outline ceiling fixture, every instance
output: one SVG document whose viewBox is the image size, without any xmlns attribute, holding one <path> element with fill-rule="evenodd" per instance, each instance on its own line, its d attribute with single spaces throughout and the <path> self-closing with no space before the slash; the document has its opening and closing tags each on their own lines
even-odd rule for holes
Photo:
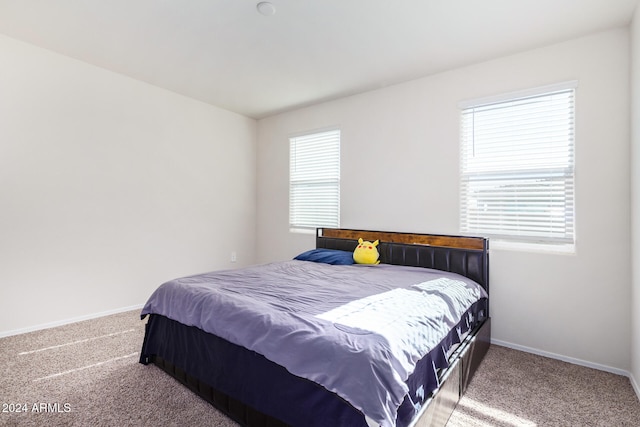
<svg viewBox="0 0 640 427">
<path fill-rule="evenodd" d="M 272 3 L 265 1 L 261 2 L 259 2 L 256 7 L 259 13 L 265 16 L 270 16 L 274 15 L 276 11 L 275 7 Z"/>
</svg>

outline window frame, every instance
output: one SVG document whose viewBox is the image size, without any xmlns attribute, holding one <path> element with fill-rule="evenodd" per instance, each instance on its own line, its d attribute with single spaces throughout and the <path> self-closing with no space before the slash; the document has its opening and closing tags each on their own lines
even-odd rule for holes
<svg viewBox="0 0 640 427">
<path fill-rule="evenodd" d="M 577 80 L 467 101 L 459 103 L 460 113 L 460 187 L 459 226 L 462 234 L 481 234 L 496 240 L 500 247 L 530 250 L 555 251 L 565 253 L 575 251 L 576 233 L 575 149 L 576 143 L 576 104 Z M 487 198 L 496 196 L 495 207 L 508 198 L 500 187 L 506 187 L 508 182 L 523 181 L 526 171 L 518 171 L 517 166 L 499 167 L 490 171 L 489 160 L 485 164 L 476 160 L 475 171 L 469 166 L 472 155 L 468 151 L 468 143 L 477 144 L 475 122 L 472 123 L 472 143 L 465 131 L 465 120 L 471 113 L 475 119 L 476 110 L 497 108 L 502 107 L 506 110 L 519 102 L 529 102 L 533 105 L 533 100 L 562 93 L 569 93 L 567 102 L 568 108 L 564 113 L 568 121 L 561 126 L 566 126 L 566 159 L 558 155 L 558 168 L 554 171 L 549 167 L 541 165 L 531 167 L 528 172 L 532 173 L 530 181 L 535 183 L 537 191 L 552 186 L 551 181 L 555 179 L 565 181 L 556 185 L 564 191 L 562 199 L 566 204 L 562 205 L 564 212 L 553 215 L 552 208 L 548 206 L 545 218 L 560 220 L 565 228 L 564 237 L 559 233 L 544 235 L 522 230 L 506 231 L 502 228 L 509 220 L 501 223 L 499 232 L 492 228 L 482 219 L 474 227 L 470 223 L 473 200 L 484 202 L 485 212 L 490 212 L 491 208 Z M 511 209 L 518 211 L 512 217 L 517 217 L 533 209 L 520 209 L 522 202 Z M 486 190 L 481 190 L 476 181 L 483 179 L 487 180 Z M 490 218 L 492 214 L 478 214 L 476 218 Z M 526 151 L 520 151 L 521 160 L 525 159 Z M 535 132 L 523 132 L 530 137 Z M 505 204 L 495 211 L 505 210 Z M 474 200 L 473 192 L 477 193 Z M 478 145 L 473 145 L 474 151 Z M 555 178 L 550 177 L 555 172 Z M 492 140 L 489 145 L 496 143 Z M 506 149 L 506 151 L 519 151 Z M 547 177 L 542 177 L 545 172 Z M 554 210 L 559 212 L 559 207 Z"/>
<path fill-rule="evenodd" d="M 305 132 L 289 136 L 289 232 L 304 233 L 315 233 L 316 228 L 321 227 L 339 228 L 340 224 L 341 150 L 341 131 L 338 127 Z M 318 197 L 311 202 L 309 198 L 315 193 L 320 199 L 318 210 Z M 311 146 L 315 144 L 325 144 L 325 148 Z M 301 147 L 305 153 L 299 156 Z M 308 144 L 303 149 L 300 144 Z M 327 149 L 331 150 L 323 154 Z"/>
</svg>

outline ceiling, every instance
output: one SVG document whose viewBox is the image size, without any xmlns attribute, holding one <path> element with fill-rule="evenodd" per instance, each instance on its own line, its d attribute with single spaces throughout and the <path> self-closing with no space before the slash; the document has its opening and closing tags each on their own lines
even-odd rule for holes
<svg viewBox="0 0 640 427">
<path fill-rule="evenodd" d="M 0 0 L 0 33 L 253 118 L 261 118 L 280 112 L 378 88 L 466 65 L 616 27 L 628 25 L 639 0 L 270 0 L 277 12 L 269 17 L 257 12 L 257 0 Z"/>
</svg>

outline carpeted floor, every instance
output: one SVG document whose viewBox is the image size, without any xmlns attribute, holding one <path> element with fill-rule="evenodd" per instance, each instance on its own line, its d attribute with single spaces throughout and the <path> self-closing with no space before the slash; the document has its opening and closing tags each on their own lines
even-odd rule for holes
<svg viewBox="0 0 640 427">
<path fill-rule="evenodd" d="M 231 427 L 237 425 L 156 367 L 138 364 L 138 359 L 145 326 L 135 311 L 11 337 L 0 338 L 0 426 L 204 426 Z M 640 426 L 640 404 L 627 378 L 493 345 L 474 380 L 449 421 L 448 427 L 523 426 Z"/>
<path fill-rule="evenodd" d="M 640 403 L 627 377 L 613 374 L 498 346 L 492 345 L 469 388 L 459 403 L 448 423 L 447 427 L 536 426 L 580 427 L 584 426 L 621 427 L 640 427 Z"/>
</svg>

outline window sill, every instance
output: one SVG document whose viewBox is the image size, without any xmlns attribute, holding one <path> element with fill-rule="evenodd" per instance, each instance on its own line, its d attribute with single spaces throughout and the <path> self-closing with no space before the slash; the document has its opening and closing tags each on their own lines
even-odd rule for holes
<svg viewBox="0 0 640 427">
<path fill-rule="evenodd" d="M 316 233 L 316 229 L 298 228 L 289 228 L 289 232 L 293 233 L 304 234 L 311 234 L 315 235 Z"/>
<path fill-rule="evenodd" d="M 575 244 L 555 244 L 533 243 L 517 242 L 495 239 L 497 240 L 490 240 L 490 249 L 510 251 L 530 252 L 550 254 L 567 255 L 575 255 L 576 251 L 575 248 Z"/>
</svg>

